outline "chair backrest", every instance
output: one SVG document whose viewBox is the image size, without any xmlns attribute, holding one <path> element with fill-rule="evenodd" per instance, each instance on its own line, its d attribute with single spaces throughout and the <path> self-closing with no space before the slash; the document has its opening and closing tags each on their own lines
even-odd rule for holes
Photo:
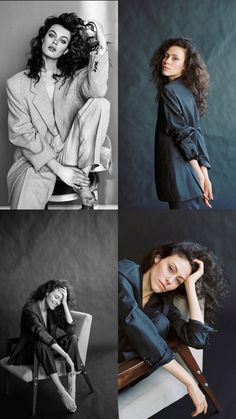
<svg viewBox="0 0 236 419">
<path fill-rule="evenodd" d="M 72 316 L 75 321 L 76 321 L 75 330 L 75 334 L 78 338 L 78 345 L 81 358 L 85 365 L 86 359 L 88 346 L 91 327 L 92 319 L 92 315 L 91 315 L 87 313 L 75 311 L 71 311 Z"/>
</svg>

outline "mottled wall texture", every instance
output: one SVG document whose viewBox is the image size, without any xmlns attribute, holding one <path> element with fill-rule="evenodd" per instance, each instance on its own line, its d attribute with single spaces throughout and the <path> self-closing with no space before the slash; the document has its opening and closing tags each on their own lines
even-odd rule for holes
<svg viewBox="0 0 236 419">
<path fill-rule="evenodd" d="M 1 270 L 0 293 L 1 297 L 0 314 L 1 321 L 0 328 L 1 337 L 19 336 L 20 315 L 23 304 L 31 292 L 41 283 L 54 278 L 66 278 L 71 282 L 75 290 L 77 303 L 75 309 L 93 314 L 93 320 L 90 343 L 90 349 L 97 348 L 116 347 L 116 293 L 117 233 L 117 213 L 112 211 L 97 211 L 92 214 L 83 213 L 75 211 L 54 211 L 50 212 L 36 211 L 26 211 L 14 212 L 2 211 L 0 219 L 0 245 L 1 249 L 0 260 Z M 1 355 L 3 355 L 3 340 L 1 340 Z"/>
<path fill-rule="evenodd" d="M 236 87 L 236 74 L 235 70 L 236 54 L 235 44 L 236 36 L 235 18 L 236 14 L 236 4 L 234 0 L 145 0 L 128 0 L 129 8 L 126 1 L 120 1 L 119 14 L 119 80 L 119 177 L 120 207 L 159 208 L 166 208 L 168 204 L 159 202 L 156 196 L 154 180 L 154 139 L 156 119 L 155 93 L 149 67 L 150 60 L 155 50 L 165 38 L 182 36 L 189 37 L 197 47 L 207 65 L 211 81 L 211 86 L 208 104 L 209 111 L 203 118 L 201 122 L 202 129 L 205 136 L 212 164 L 211 175 L 215 193 L 214 209 L 231 209 L 236 208 L 235 168 L 236 164 L 236 102 L 235 97 Z"/>
<path fill-rule="evenodd" d="M 0 150 L 0 206 L 5 206 L 8 204 L 7 199 L 7 194 L 6 175 L 13 161 L 13 147 L 8 140 L 7 119 L 7 109 L 6 80 L 18 72 L 24 70 L 29 56 L 31 39 L 37 35 L 39 28 L 47 17 L 53 15 L 58 15 L 65 12 L 69 13 L 74 12 L 84 20 L 91 20 L 96 19 L 102 23 L 107 40 L 110 43 L 108 47 L 111 65 L 110 66 L 108 88 L 106 97 L 111 102 L 111 108 L 110 123 L 108 129 L 108 134 L 112 143 L 113 152 L 112 159 L 113 163 L 110 172 L 101 173 L 101 181 L 99 189 L 99 198 L 100 204 L 112 205 L 117 204 L 118 187 L 117 183 L 118 149 L 118 50 L 118 1 L 54 1 L 0 1 L 0 52 L 1 58 L 0 81 L 0 133 L 1 137 Z"/>
</svg>

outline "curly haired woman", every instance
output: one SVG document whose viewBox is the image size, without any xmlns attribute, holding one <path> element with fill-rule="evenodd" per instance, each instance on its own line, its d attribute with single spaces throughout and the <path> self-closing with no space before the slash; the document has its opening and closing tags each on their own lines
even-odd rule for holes
<svg viewBox="0 0 236 419">
<path fill-rule="evenodd" d="M 51 280 L 39 286 L 32 294 L 22 309 L 21 324 L 21 333 L 20 338 L 7 363 L 17 365 L 33 363 L 33 354 L 35 349 L 38 359 L 44 368 L 46 373 L 51 379 L 54 384 L 63 403 L 69 411 L 75 412 L 76 408 L 75 396 L 76 394 L 76 378 L 75 371 L 80 371 L 81 360 L 78 348 L 77 338 L 74 334 L 74 323 L 68 306 L 73 306 L 73 298 L 72 289 L 66 280 Z M 67 365 L 68 391 L 63 387 L 58 375 L 55 362 L 55 356 L 61 355 L 65 360 Z"/>
<path fill-rule="evenodd" d="M 155 249 L 146 256 L 140 266 L 130 260 L 124 259 L 119 262 L 119 362 L 137 357 L 137 353 L 148 365 L 153 367 L 152 371 L 160 367 L 164 368 L 186 386 L 187 391 L 195 406 L 195 410 L 192 416 L 196 416 L 202 412 L 207 413 L 207 403 L 205 397 L 190 374 L 178 363 L 166 340 L 169 335 L 176 337 L 189 346 L 199 349 L 206 347 L 208 334 L 215 330 L 204 322 L 198 298 L 205 298 L 205 318 L 208 323 L 212 324 L 214 320 L 216 307 L 221 304 L 227 294 L 227 284 L 221 267 L 217 264 L 215 256 L 206 248 L 197 243 L 189 242 L 170 242 Z M 186 295 L 189 308 L 189 321 L 185 321 L 173 303 L 173 295 Z"/>
<path fill-rule="evenodd" d="M 206 111 L 206 100 L 209 82 L 209 77 L 203 60 L 189 39 L 180 37 L 180 38 L 165 40 L 155 52 L 151 60 L 152 76 L 157 89 L 158 112 L 156 129 L 155 164 L 156 187 L 158 198 L 162 201 L 168 202 L 170 209 L 199 209 L 201 198 L 207 207 L 211 208 L 210 202 L 213 198 L 212 187 L 208 174 L 210 166 L 209 158 L 204 138 L 199 125 L 199 119 Z"/>
<path fill-rule="evenodd" d="M 8 173 L 8 184 L 9 198 L 12 209 L 43 209 L 52 195 L 56 180 L 56 176 L 79 193 L 82 201 L 82 208 L 93 208 L 95 201 L 93 191 L 90 185 L 89 173 L 108 169 L 110 164 L 110 141 L 106 134 L 109 122 L 110 104 L 104 97 L 107 89 L 108 71 L 109 64 L 105 37 L 101 25 L 97 22 L 85 22 L 73 13 L 64 13 L 57 17 L 50 17 L 46 19 L 38 34 L 31 42 L 31 56 L 28 62 L 26 70 L 19 73 L 7 80 L 7 88 L 9 112 L 8 122 L 10 142 L 16 146 L 14 157 L 14 163 Z"/>
</svg>

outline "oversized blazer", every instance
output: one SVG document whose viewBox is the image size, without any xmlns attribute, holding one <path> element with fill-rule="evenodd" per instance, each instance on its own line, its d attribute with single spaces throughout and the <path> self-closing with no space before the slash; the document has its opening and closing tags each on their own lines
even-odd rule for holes
<svg viewBox="0 0 236 419">
<path fill-rule="evenodd" d="M 174 305 L 172 301 L 172 297 L 169 293 L 153 294 L 143 309 L 142 304 L 142 277 L 138 265 L 132 261 L 124 259 L 119 262 L 119 356 L 119 360 L 129 359 L 138 355 L 148 364 L 156 368 L 169 362 L 174 359 L 174 355 L 168 346 L 166 339 L 168 335 L 179 338 L 184 343 L 189 346 L 199 349 L 205 347 L 208 342 L 208 333 L 215 331 L 211 327 L 199 321 L 193 320 L 186 321 L 182 319 L 179 311 Z"/>
<path fill-rule="evenodd" d="M 66 335 L 74 335 L 74 329 L 75 321 L 70 324 L 65 322 L 63 325 L 59 324 L 55 319 L 54 312 L 48 309 L 48 315 L 47 320 L 48 326 L 46 327 L 38 302 L 29 301 L 23 306 L 21 317 L 21 331 L 19 340 L 10 357 L 8 363 L 11 364 L 19 365 L 26 362 L 27 360 L 31 360 L 33 356 L 33 350 L 37 341 L 41 341 L 50 346 L 58 339 Z"/>
<path fill-rule="evenodd" d="M 57 154 L 64 146 L 64 142 L 71 128 L 75 116 L 82 107 L 87 99 L 91 98 L 102 97 L 106 94 L 107 88 L 109 62 L 108 61 L 108 51 L 101 55 L 97 55 L 93 52 L 91 52 L 88 66 L 76 72 L 72 80 L 67 79 L 65 83 L 61 80 L 55 84 L 54 99 L 53 108 L 52 106 L 43 81 L 41 78 L 37 84 L 34 79 L 29 78 L 23 70 L 7 80 L 7 91 L 9 112 L 8 115 L 8 123 L 9 139 L 11 143 L 17 147 L 14 156 L 15 161 L 8 174 L 8 185 L 9 201 L 15 186 L 20 190 L 14 191 L 16 201 L 26 183 L 30 184 L 30 176 L 27 176 L 27 171 L 32 170 L 40 176 L 41 174 L 41 187 L 46 189 L 49 195 L 53 189 L 55 182 L 55 175 L 45 166 L 51 159 L 56 158 Z"/>
<path fill-rule="evenodd" d="M 202 195 L 203 192 L 200 186 L 197 174 L 189 162 L 192 159 L 196 159 L 200 166 L 204 166 L 210 168 L 209 158 L 204 138 L 199 123 L 199 114 L 194 97 L 190 90 L 184 85 L 181 77 L 162 87 L 160 95 L 155 136 L 155 174 L 156 188 L 158 197 L 161 201 L 176 202 L 189 200 Z"/>
</svg>

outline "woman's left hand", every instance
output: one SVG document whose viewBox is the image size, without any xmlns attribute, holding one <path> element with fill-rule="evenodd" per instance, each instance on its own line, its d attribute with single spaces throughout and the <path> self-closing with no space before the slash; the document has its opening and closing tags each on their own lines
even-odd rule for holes
<svg viewBox="0 0 236 419">
<path fill-rule="evenodd" d="M 198 267 L 197 271 L 193 273 L 188 277 L 187 277 L 185 281 L 184 280 L 185 287 L 191 284 L 194 284 L 203 276 L 204 272 L 204 265 L 203 261 L 202 261 L 198 259 L 195 259 L 192 261 L 198 265 Z"/>
<path fill-rule="evenodd" d="M 59 290 L 61 293 L 63 297 L 62 300 L 62 305 L 68 304 L 67 303 L 67 288 L 65 287 L 60 287 Z"/>
<path fill-rule="evenodd" d="M 105 52 L 106 48 L 106 39 L 104 33 L 103 27 L 101 23 L 95 20 L 91 20 L 93 21 L 84 21 L 84 24 L 89 26 L 86 32 L 87 32 L 87 36 L 91 38 L 92 37 L 96 38 L 99 44 L 98 54 L 102 54 Z M 91 25 L 88 24 L 92 23 L 91 24 Z"/>
<path fill-rule="evenodd" d="M 209 202 L 209 201 L 213 200 L 213 197 L 212 186 L 211 182 L 209 178 L 206 178 L 204 182 L 204 189 L 203 187 L 204 193 L 202 197 L 204 202 L 207 207 L 212 208 L 212 207 Z"/>
</svg>

